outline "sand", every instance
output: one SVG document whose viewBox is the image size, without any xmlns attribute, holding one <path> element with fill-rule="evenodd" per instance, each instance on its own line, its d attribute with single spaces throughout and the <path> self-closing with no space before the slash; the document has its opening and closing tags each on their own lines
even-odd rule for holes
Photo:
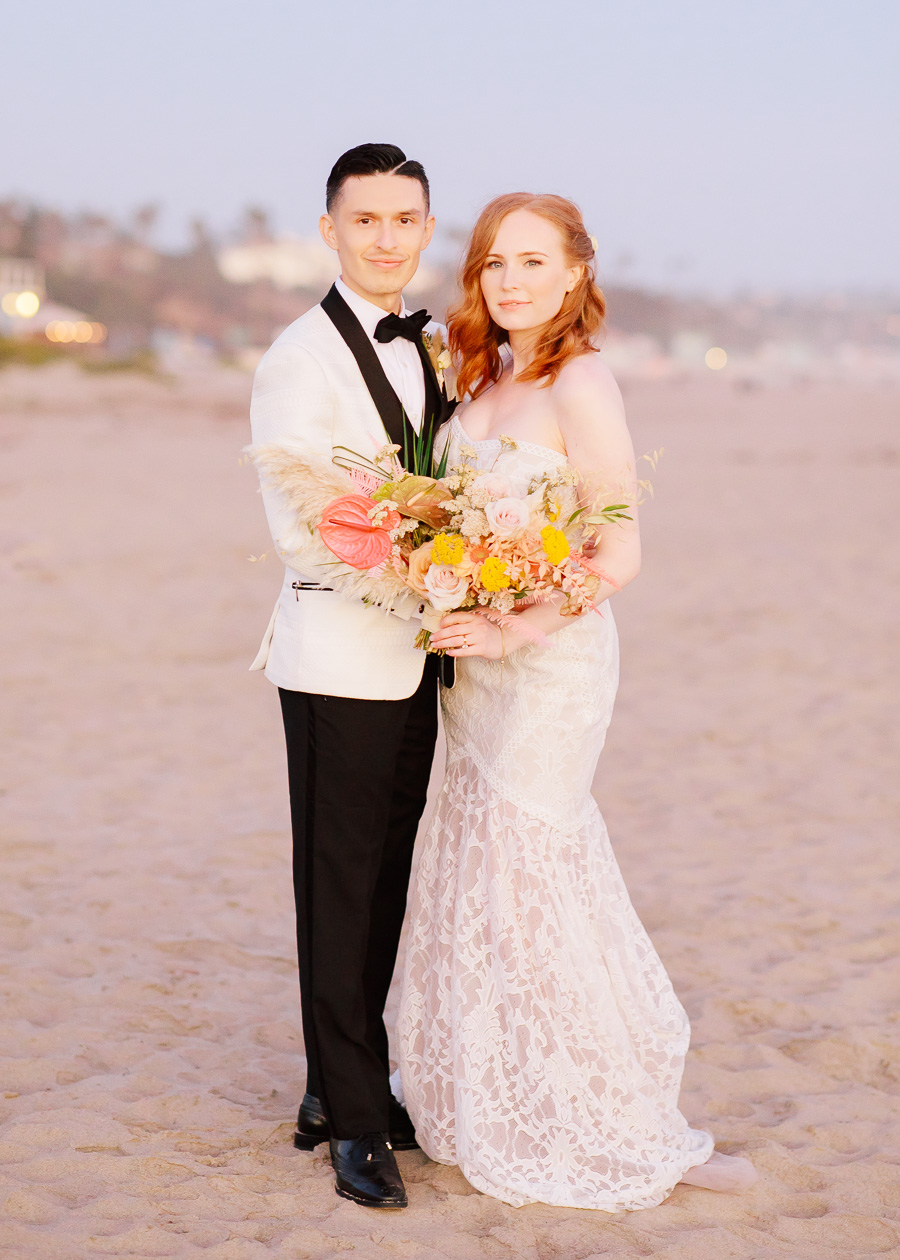
<svg viewBox="0 0 900 1260">
<path fill-rule="evenodd" d="M 900 1019 L 892 702 L 897 690 L 895 511 L 900 453 L 897 387 L 799 384 L 743 390 L 727 379 L 629 384 L 625 392 L 639 449 L 666 448 L 644 518 L 646 557 L 642 578 L 615 600 L 623 648 L 622 688 L 596 787 L 630 890 L 694 1022 L 682 1107 L 692 1122 L 713 1129 L 723 1151 L 749 1155 L 762 1176 L 742 1198 L 680 1186 L 659 1209 L 618 1216 L 532 1206 L 517 1210 L 474 1192 L 457 1170 L 430 1164 L 418 1151 L 399 1155 L 411 1202 L 404 1214 L 380 1214 L 337 1199 L 324 1153 L 294 1153 L 289 1135 L 304 1076 L 296 997 L 285 773 L 276 691 L 248 668 L 280 581 L 269 546 L 252 471 L 240 463 L 250 379 L 224 369 L 169 383 L 130 377 L 91 378 L 58 367 L 0 374 L 3 738 L 0 1092 L 0 1254 L 16 1260 L 97 1257 L 308 1258 L 587 1260 L 597 1256 L 703 1260 L 900 1256 Z"/>
</svg>

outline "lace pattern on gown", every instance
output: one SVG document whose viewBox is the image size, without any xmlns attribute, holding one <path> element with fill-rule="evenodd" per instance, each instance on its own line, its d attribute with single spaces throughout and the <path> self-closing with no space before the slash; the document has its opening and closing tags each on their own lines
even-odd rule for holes
<svg viewBox="0 0 900 1260">
<path fill-rule="evenodd" d="M 689 1128 L 677 1105 L 690 1025 L 628 896 L 590 786 L 612 712 L 618 678 L 618 645 L 609 604 L 552 636 L 548 647 L 526 646 L 502 663 L 458 657 L 456 686 L 441 695 L 448 752 L 446 779 L 416 858 L 398 1026 L 403 1093 L 424 1151 L 436 1161 L 458 1165 L 474 1187 L 514 1205 L 536 1202 L 613 1211 L 653 1206 L 665 1199 L 688 1168 L 706 1161 L 714 1145 L 710 1134 Z M 476 448 L 481 466 L 495 466 L 523 492 L 531 476 L 564 457 L 543 447 L 469 441 L 456 422 L 450 439 Z"/>
</svg>

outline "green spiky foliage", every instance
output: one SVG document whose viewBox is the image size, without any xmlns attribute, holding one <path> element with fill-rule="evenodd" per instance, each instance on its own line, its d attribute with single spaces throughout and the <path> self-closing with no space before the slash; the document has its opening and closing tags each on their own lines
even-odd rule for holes
<svg viewBox="0 0 900 1260">
<path fill-rule="evenodd" d="M 402 456 L 403 466 L 414 475 L 440 478 L 445 475 L 449 450 L 449 442 L 445 443 L 444 450 L 439 460 L 435 462 L 434 451 L 436 432 L 435 416 L 424 419 L 419 431 L 410 444 L 409 437 L 411 425 L 404 423 L 404 440 Z"/>
</svg>

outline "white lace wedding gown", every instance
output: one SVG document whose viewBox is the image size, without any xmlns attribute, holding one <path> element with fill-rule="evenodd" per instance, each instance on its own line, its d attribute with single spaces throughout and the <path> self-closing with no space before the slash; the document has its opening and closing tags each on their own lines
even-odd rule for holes
<svg viewBox="0 0 900 1260">
<path fill-rule="evenodd" d="M 457 684 L 442 697 L 447 746 L 447 774 L 414 869 L 399 1021 L 402 1092 L 423 1149 L 434 1161 L 458 1165 L 473 1187 L 513 1205 L 531 1202 L 614 1211 L 655 1206 L 666 1198 L 688 1169 L 709 1160 L 713 1137 L 690 1127 L 678 1109 L 678 1093 L 690 1033 L 687 1017 L 629 899 L 590 787 L 611 715 L 619 676 L 616 628 L 608 603 L 552 636 L 549 646 L 525 646 L 501 664 L 478 657 L 457 659 Z M 476 448 L 479 466 L 496 468 L 523 493 L 531 476 L 565 459 L 545 446 L 470 441 L 456 420 L 451 427 L 451 465 L 461 442 Z"/>
</svg>

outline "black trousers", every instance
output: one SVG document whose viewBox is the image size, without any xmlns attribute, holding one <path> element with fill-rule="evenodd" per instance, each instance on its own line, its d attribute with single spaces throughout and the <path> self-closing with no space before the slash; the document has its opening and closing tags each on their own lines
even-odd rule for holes
<svg viewBox="0 0 900 1260">
<path fill-rule="evenodd" d="M 383 1014 L 394 968 L 406 902 L 412 854 L 417 828 L 424 809 L 437 732 L 436 657 L 427 655 L 423 681 L 412 697 L 395 701 L 334 697 L 279 689 L 286 737 L 294 856 L 293 865 L 303 1031 L 308 1063 L 307 1090 L 320 1098 L 334 1137 L 347 1138 L 388 1128 L 389 1069 L 388 1040 Z"/>
</svg>

